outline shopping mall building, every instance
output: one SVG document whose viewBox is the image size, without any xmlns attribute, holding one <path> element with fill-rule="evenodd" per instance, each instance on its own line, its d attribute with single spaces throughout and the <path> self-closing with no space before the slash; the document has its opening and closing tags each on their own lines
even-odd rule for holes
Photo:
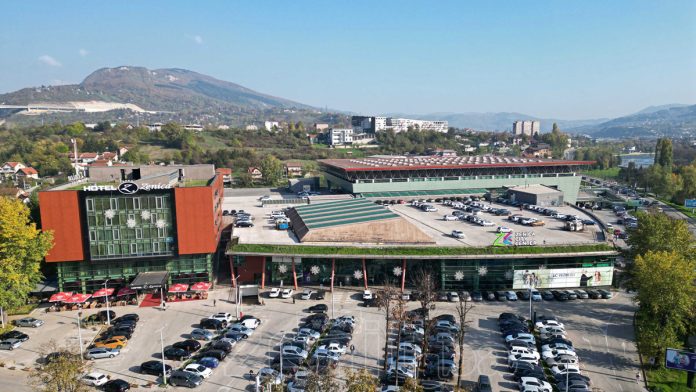
<svg viewBox="0 0 696 392">
<path fill-rule="evenodd" d="M 86 179 L 61 186 L 39 193 L 42 230 L 53 232 L 54 245 L 45 259 L 50 269 L 57 277 L 59 291 L 73 291 L 89 293 L 103 286 L 107 278 L 111 287 L 126 286 L 140 273 L 166 270 L 166 284 L 211 281 L 221 252 L 218 248 L 223 228 L 222 218 L 223 178 L 217 174 L 213 165 L 167 166 L 125 166 L 90 167 Z"/>
</svg>

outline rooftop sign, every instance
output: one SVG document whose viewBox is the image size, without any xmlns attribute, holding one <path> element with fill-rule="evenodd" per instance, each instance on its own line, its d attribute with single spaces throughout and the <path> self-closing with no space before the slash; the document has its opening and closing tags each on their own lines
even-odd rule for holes
<svg viewBox="0 0 696 392">
<path fill-rule="evenodd" d="M 168 184 L 150 184 L 146 183 L 138 184 L 134 182 L 123 182 L 117 185 L 86 185 L 83 187 L 83 191 L 88 192 L 117 191 L 126 195 L 136 194 L 140 190 L 146 191 L 155 190 L 171 189 L 173 187 Z"/>
</svg>

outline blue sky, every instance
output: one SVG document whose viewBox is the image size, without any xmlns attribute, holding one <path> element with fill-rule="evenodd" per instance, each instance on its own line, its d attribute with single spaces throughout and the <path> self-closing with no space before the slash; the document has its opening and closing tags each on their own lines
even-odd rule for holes
<svg viewBox="0 0 696 392">
<path fill-rule="evenodd" d="M 0 93 L 42 84 L 77 83 L 97 68 L 136 65 L 152 68 L 187 68 L 266 93 L 317 106 L 366 113 L 400 112 L 405 113 L 514 111 L 539 116 L 572 119 L 619 116 L 653 105 L 696 102 L 696 1 L 589 0 L 583 1 L 249 1 L 60 1 L 8 2 L 2 6 L 3 22 L 0 27 Z"/>
</svg>

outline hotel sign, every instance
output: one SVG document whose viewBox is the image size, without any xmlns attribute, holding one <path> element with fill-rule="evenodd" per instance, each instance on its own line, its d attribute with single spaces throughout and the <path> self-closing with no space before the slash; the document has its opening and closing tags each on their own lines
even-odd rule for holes
<svg viewBox="0 0 696 392">
<path fill-rule="evenodd" d="M 152 184 L 144 183 L 139 185 L 133 182 L 122 182 L 116 186 L 114 185 L 86 185 L 83 187 L 83 191 L 90 192 L 113 191 L 117 191 L 123 194 L 128 195 L 136 194 L 140 190 L 146 191 L 155 190 L 159 190 L 170 189 L 173 187 L 168 184 Z"/>
</svg>

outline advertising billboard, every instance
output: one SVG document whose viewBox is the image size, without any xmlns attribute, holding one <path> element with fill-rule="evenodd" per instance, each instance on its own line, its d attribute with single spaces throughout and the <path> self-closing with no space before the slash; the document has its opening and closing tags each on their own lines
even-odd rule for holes
<svg viewBox="0 0 696 392">
<path fill-rule="evenodd" d="M 528 288 L 531 282 L 534 287 L 542 289 L 549 288 L 565 288 L 582 287 L 605 286 L 611 285 L 613 277 L 613 266 L 597 267 L 567 268 L 559 269 L 529 269 L 515 270 L 513 276 L 513 289 L 521 289 Z"/>
<path fill-rule="evenodd" d="M 696 208 L 696 199 L 685 199 L 684 204 L 685 207 L 688 208 Z"/>
<path fill-rule="evenodd" d="M 684 351 L 669 348 L 666 350 L 665 367 L 671 369 L 682 370 L 692 372 L 696 372 L 696 353 L 692 352 Z"/>
</svg>

